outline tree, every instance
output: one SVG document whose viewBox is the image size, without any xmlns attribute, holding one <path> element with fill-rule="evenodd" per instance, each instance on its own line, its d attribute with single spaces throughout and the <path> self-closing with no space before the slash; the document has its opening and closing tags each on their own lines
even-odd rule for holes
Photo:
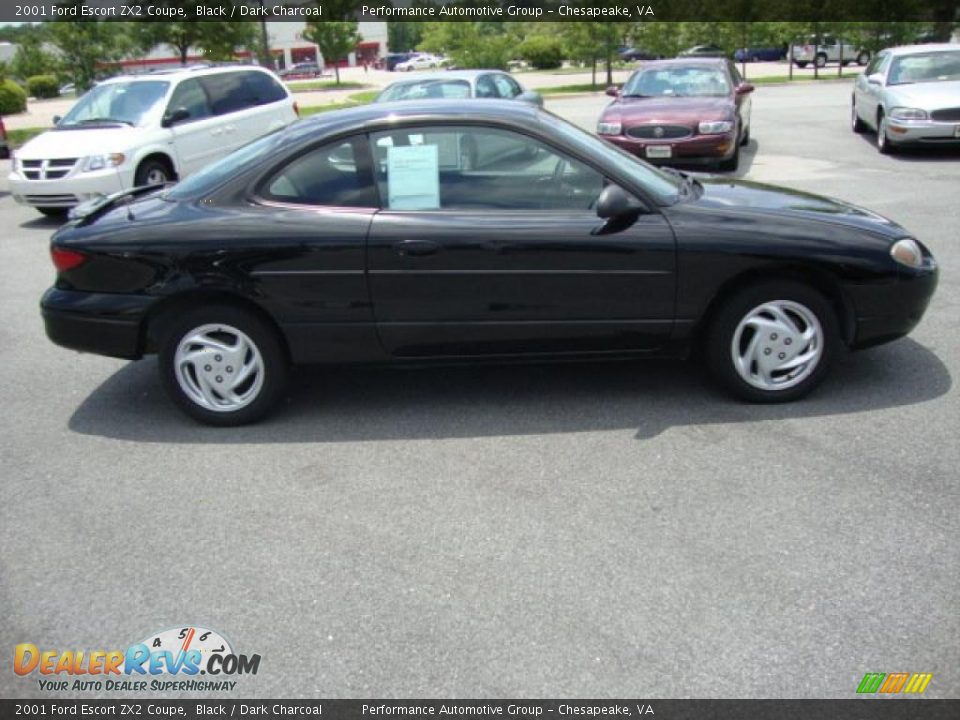
<svg viewBox="0 0 960 720">
<path fill-rule="evenodd" d="M 388 32 L 388 47 L 391 52 L 401 52 L 413 49 L 419 45 L 422 40 L 425 24 L 423 21 L 412 21 L 408 22 L 388 22 L 387 28 Z"/>
<path fill-rule="evenodd" d="M 456 66 L 466 68 L 505 69 L 512 53 L 515 52 L 518 39 L 509 33 L 505 23 L 487 22 L 431 22 L 425 26 L 422 40 L 417 49 L 448 55 Z"/>
<path fill-rule="evenodd" d="M 28 34 L 21 39 L 16 53 L 11 63 L 11 71 L 13 75 L 25 79 L 29 77 L 47 74 L 55 70 L 57 63 L 56 59 L 43 49 L 41 40 L 37 34 Z"/>
<path fill-rule="evenodd" d="M 333 63 L 336 75 L 336 83 L 340 85 L 339 61 L 355 48 L 361 37 L 358 31 L 358 23 L 354 21 L 318 21 L 312 20 L 306 22 L 306 27 L 302 34 L 304 38 L 314 43 L 319 47 L 325 63 Z"/>
<path fill-rule="evenodd" d="M 51 41 L 60 52 L 60 60 L 80 92 L 89 88 L 96 78 L 98 63 L 116 61 L 130 53 L 132 47 L 130 41 L 132 23 L 86 20 L 81 21 L 75 20 L 58 19 L 50 22 L 50 31 Z M 81 0 L 71 0 L 67 5 L 80 6 Z"/>
<path fill-rule="evenodd" d="M 191 47 L 199 50 L 210 60 L 232 60 L 238 49 L 256 49 L 259 39 L 258 23 L 250 21 L 204 22 L 193 20 L 176 21 L 146 21 L 134 23 L 134 41 L 145 53 L 158 45 L 168 45 L 176 51 L 182 65 L 186 65 Z M 188 18 L 196 11 L 196 3 L 183 0 L 152 0 L 153 7 L 160 6 L 183 9 Z M 223 4 L 230 5 L 229 0 L 223 0 Z M 130 3 L 137 6 L 141 3 Z"/>
</svg>

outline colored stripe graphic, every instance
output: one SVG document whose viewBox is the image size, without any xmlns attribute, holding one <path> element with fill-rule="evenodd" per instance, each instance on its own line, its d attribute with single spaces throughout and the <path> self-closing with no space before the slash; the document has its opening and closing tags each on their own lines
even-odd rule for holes
<svg viewBox="0 0 960 720">
<path fill-rule="evenodd" d="M 884 673 L 866 673 L 857 689 L 856 693 L 876 693 L 884 679 L 885 675 Z"/>
<path fill-rule="evenodd" d="M 908 678 L 908 673 L 890 673 L 878 692 L 883 693 L 899 693 Z"/>
<path fill-rule="evenodd" d="M 923 693 L 932 678 L 932 674 L 928 673 L 914 673 L 908 682 L 903 692 L 918 694 Z"/>
</svg>

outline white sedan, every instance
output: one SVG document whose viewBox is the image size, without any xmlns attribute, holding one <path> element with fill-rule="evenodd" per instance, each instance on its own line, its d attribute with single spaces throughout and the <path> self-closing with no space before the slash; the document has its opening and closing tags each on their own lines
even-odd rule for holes
<svg viewBox="0 0 960 720">
<path fill-rule="evenodd" d="M 400 71 L 408 71 L 428 69 L 436 69 L 445 63 L 446 59 L 442 57 L 430 54 L 420 54 L 414 56 L 407 60 L 396 65 L 395 70 Z"/>
</svg>

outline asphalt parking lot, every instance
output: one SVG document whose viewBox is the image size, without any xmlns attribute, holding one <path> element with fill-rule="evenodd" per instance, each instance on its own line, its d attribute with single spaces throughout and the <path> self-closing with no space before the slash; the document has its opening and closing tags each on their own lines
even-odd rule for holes
<svg viewBox="0 0 960 720">
<path fill-rule="evenodd" d="M 7 658 L 17 642 L 62 649 L 121 649 L 157 630 L 193 623 L 220 630 L 240 652 L 263 656 L 258 675 L 239 678 L 240 697 L 851 697 L 864 672 L 931 672 L 927 697 L 960 696 L 960 490 L 960 404 L 953 378 L 960 377 L 960 151 L 884 157 L 848 129 L 849 82 L 816 86 L 763 87 L 755 94 L 752 138 L 739 175 L 852 200 L 900 221 L 933 250 L 941 265 L 941 285 L 924 321 L 907 340 L 846 357 L 815 396 L 793 405 L 761 407 L 730 401 L 690 365 L 667 363 L 429 369 L 318 369 L 298 372 L 284 406 L 263 424 L 231 431 L 200 427 L 177 413 L 162 394 L 153 359 L 133 363 L 71 353 L 46 341 L 36 303 L 53 278 L 46 242 L 56 224 L 14 204 L 0 179 L 0 278 L 5 322 L 0 323 L 0 461 L 3 501 L 0 505 L 0 635 Z M 606 97 L 551 100 L 548 107 L 592 129 Z M 0 674 L 2 697 L 51 697 L 6 664 Z"/>
</svg>

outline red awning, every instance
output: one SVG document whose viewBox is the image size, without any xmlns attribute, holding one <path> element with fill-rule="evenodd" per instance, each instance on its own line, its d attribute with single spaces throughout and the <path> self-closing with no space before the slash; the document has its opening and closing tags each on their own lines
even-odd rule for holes
<svg viewBox="0 0 960 720">
<path fill-rule="evenodd" d="M 355 46 L 359 49 L 375 49 L 379 48 L 380 44 L 378 41 L 361 41 Z"/>
</svg>

